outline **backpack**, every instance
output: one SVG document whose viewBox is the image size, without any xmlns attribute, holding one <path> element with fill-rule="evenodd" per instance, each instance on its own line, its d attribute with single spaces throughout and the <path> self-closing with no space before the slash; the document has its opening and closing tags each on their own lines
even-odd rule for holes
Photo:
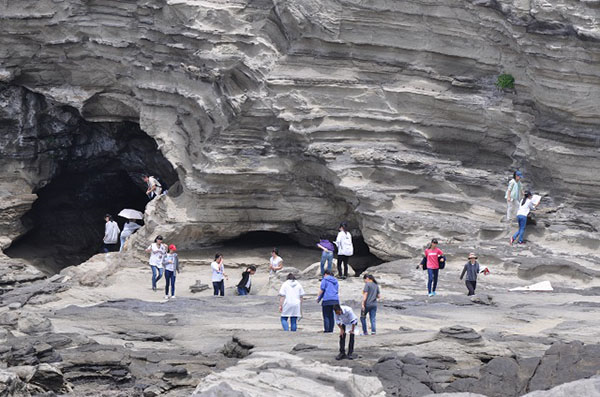
<svg viewBox="0 0 600 397">
<path fill-rule="evenodd" d="M 155 177 L 155 178 L 157 181 L 163 192 L 168 191 L 169 187 L 167 183 L 165 183 L 163 179 L 159 177 Z"/>
</svg>

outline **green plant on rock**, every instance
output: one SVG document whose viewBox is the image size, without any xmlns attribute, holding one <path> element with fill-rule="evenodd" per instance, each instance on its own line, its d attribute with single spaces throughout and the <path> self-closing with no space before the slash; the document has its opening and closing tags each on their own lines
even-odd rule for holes
<svg viewBox="0 0 600 397">
<path fill-rule="evenodd" d="M 495 84 L 498 88 L 502 90 L 507 89 L 514 89 L 514 84 L 515 80 L 513 76 L 509 74 L 504 73 L 499 75 Z"/>
</svg>

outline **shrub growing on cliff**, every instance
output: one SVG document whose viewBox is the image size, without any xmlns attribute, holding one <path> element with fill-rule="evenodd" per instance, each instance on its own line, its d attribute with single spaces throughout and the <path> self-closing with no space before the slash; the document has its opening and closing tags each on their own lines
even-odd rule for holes
<svg viewBox="0 0 600 397">
<path fill-rule="evenodd" d="M 509 74 L 504 73 L 499 75 L 495 84 L 498 88 L 502 90 L 507 89 L 514 89 L 514 84 L 515 80 L 513 76 Z"/>
</svg>

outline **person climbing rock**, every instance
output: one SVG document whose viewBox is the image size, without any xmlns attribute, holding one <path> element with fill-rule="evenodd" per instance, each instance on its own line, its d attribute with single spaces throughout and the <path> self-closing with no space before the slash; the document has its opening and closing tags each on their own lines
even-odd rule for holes
<svg viewBox="0 0 600 397">
<path fill-rule="evenodd" d="M 118 224 L 113 219 L 112 215 L 106 214 L 104 218 L 105 220 L 105 231 L 103 239 L 103 252 L 105 253 L 117 251 L 117 243 L 119 239 L 120 230 Z"/>
<path fill-rule="evenodd" d="M 525 196 L 522 201 L 517 214 L 517 219 L 519 226 L 518 231 L 511 237 L 510 242 L 511 247 L 515 241 L 518 241 L 518 244 L 525 244 L 523 239 L 527 222 L 527 218 L 531 210 L 535 210 L 537 207 L 537 205 L 533 203 L 532 199 L 533 195 L 530 191 L 526 191 Z"/>
<path fill-rule="evenodd" d="M 325 270 L 323 278 L 320 285 L 320 290 L 317 298 L 317 302 L 322 302 L 322 311 L 324 327 L 324 332 L 329 333 L 333 332 L 335 322 L 334 321 L 334 306 L 339 304 L 339 285 L 337 279 L 331 275 L 331 271 Z"/>
<path fill-rule="evenodd" d="M 340 360 L 345 358 L 352 360 L 353 358 L 355 335 L 355 328 L 358 322 L 358 320 L 352 309 L 348 306 L 338 304 L 334 306 L 335 321 L 340 330 L 339 353 L 336 357 L 336 360 Z M 346 355 L 345 348 L 346 334 L 349 333 L 349 340 L 347 353 Z"/>
<path fill-rule="evenodd" d="M 251 278 L 256 272 L 256 267 L 253 265 L 249 265 L 246 269 L 242 274 L 242 280 L 238 283 L 237 287 L 238 295 L 242 296 L 249 295 L 251 288 Z"/>
<path fill-rule="evenodd" d="M 480 272 L 480 266 L 477 261 L 477 257 L 474 253 L 470 253 L 468 257 L 468 262 L 464 266 L 460 276 L 461 281 L 466 274 L 465 284 L 468 290 L 468 296 L 475 295 L 475 291 L 477 282 L 477 277 Z"/>
<path fill-rule="evenodd" d="M 426 264 L 428 273 L 428 281 L 427 285 L 428 289 L 428 296 L 431 297 L 436 295 L 436 291 L 438 279 L 439 271 L 440 267 L 439 258 L 444 255 L 442 251 L 438 248 L 438 239 L 432 239 L 428 249 L 426 249 L 424 253 L 427 260 Z"/>
<path fill-rule="evenodd" d="M 153 243 L 144 251 L 152 254 L 151 255 L 149 261 L 150 266 L 152 271 L 152 287 L 153 291 L 157 291 L 157 282 L 162 278 L 163 272 L 163 259 L 167 252 L 167 245 L 163 243 L 163 237 L 158 234 Z"/>
<path fill-rule="evenodd" d="M 339 232 L 337 236 L 336 241 L 334 242 L 338 249 L 338 259 L 337 263 L 338 273 L 338 277 L 344 279 L 348 277 L 348 265 L 349 259 L 353 254 L 353 247 L 352 238 L 351 234 L 347 231 L 348 227 L 347 223 L 342 222 L 339 227 Z"/>
<path fill-rule="evenodd" d="M 510 222 L 514 217 L 519 208 L 519 203 L 524 194 L 521 179 L 524 177 L 520 171 L 515 171 L 512 178 L 509 183 L 507 189 L 505 193 L 505 198 L 507 201 L 507 206 L 506 221 Z"/>
<path fill-rule="evenodd" d="M 279 294 L 280 298 L 279 311 L 281 314 L 281 323 L 284 331 L 290 331 L 295 332 L 297 329 L 297 321 L 302 315 L 302 305 L 303 297 L 305 294 L 303 287 L 298 283 L 294 274 L 293 273 L 289 273 L 286 280 L 282 285 Z M 288 325 L 288 319 L 290 322 Z"/>
<path fill-rule="evenodd" d="M 174 244 L 170 244 L 168 248 L 168 253 L 164 257 L 163 261 L 165 272 L 164 270 L 165 280 L 165 299 L 169 299 L 169 288 L 170 286 L 171 299 L 175 298 L 175 289 L 176 273 L 180 273 L 179 265 L 179 261 L 178 256 L 176 252 L 177 248 Z"/>
<path fill-rule="evenodd" d="M 152 176 L 147 175 L 143 175 L 142 180 L 147 184 L 147 188 L 146 195 L 151 199 L 161 195 L 162 191 L 162 187 L 158 179 Z"/>
</svg>

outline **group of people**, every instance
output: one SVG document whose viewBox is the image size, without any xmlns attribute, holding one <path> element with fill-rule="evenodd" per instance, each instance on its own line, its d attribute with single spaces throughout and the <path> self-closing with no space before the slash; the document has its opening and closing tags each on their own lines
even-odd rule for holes
<svg viewBox="0 0 600 397">
<path fill-rule="evenodd" d="M 163 242 L 163 237 L 159 235 L 155 239 L 154 241 L 145 251 L 150 254 L 150 258 L 149 262 L 152 272 L 152 289 L 157 292 L 157 282 L 162 278 L 164 272 L 165 280 L 165 300 L 171 299 L 175 299 L 175 286 L 176 276 L 180 271 L 176 245 L 172 244 L 168 245 Z"/>
<path fill-rule="evenodd" d="M 105 220 L 105 228 L 102 251 L 105 253 L 117 251 L 121 252 L 123 250 L 126 240 L 141 227 L 135 220 L 127 219 L 127 221 L 124 225 L 122 231 L 114 220 L 111 214 L 106 214 L 104 218 Z M 120 246 L 117 245 L 120 240 Z"/>
<path fill-rule="evenodd" d="M 524 244 L 524 235 L 527 223 L 527 219 L 531 211 L 536 209 L 539 203 L 540 202 L 534 203 L 533 198 L 533 194 L 528 190 L 524 190 L 522 183 L 523 174 L 518 170 L 513 173 L 513 177 L 509 182 L 505 195 L 505 199 L 507 200 L 507 208 L 506 221 L 508 222 L 516 216 L 519 228 L 510 238 L 510 243 L 511 247 L 516 241 L 519 244 Z"/>
</svg>

